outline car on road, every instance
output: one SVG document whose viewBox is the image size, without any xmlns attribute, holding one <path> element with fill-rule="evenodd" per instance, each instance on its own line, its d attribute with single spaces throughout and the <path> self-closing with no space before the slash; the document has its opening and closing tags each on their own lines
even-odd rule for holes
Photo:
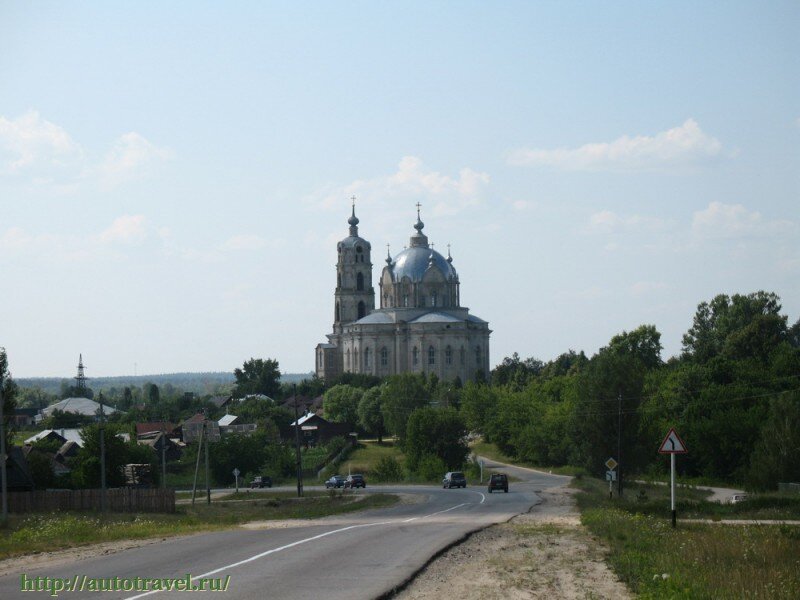
<svg viewBox="0 0 800 600">
<path fill-rule="evenodd" d="M 733 494 L 730 498 L 729 503 L 732 504 L 736 504 L 747 501 L 749 497 L 745 494 Z"/>
<path fill-rule="evenodd" d="M 449 489 L 455 487 L 466 488 L 467 482 L 463 472 L 447 472 L 442 481 L 443 488 Z"/>
<path fill-rule="evenodd" d="M 272 482 L 271 477 L 267 476 L 256 476 L 251 482 L 250 487 L 253 488 L 265 488 L 263 487 L 272 488 Z"/>
<path fill-rule="evenodd" d="M 336 488 L 340 488 L 344 486 L 345 482 L 345 477 L 341 475 L 334 475 L 325 482 L 325 486 L 327 489 Z"/>
<path fill-rule="evenodd" d="M 359 488 L 357 487 L 365 488 L 366 484 L 363 475 L 359 474 L 351 474 L 345 479 L 343 488 Z"/>
<path fill-rule="evenodd" d="M 504 494 L 508 492 L 508 478 L 506 474 L 502 473 L 495 473 L 490 476 L 488 484 L 488 492 L 491 493 L 495 490 L 503 490 Z"/>
</svg>

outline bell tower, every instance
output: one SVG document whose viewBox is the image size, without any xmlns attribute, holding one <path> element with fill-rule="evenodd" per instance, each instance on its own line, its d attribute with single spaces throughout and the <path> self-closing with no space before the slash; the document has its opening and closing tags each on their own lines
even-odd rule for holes
<svg viewBox="0 0 800 600">
<path fill-rule="evenodd" d="M 334 334 L 341 334 L 343 325 L 357 320 L 367 315 L 375 309 L 375 296 L 372 279 L 371 244 L 357 234 L 359 221 L 355 214 L 355 197 L 353 197 L 352 213 L 348 220 L 349 228 L 349 236 L 337 244 L 338 259 L 336 267 L 337 281 L 335 292 L 334 323 L 333 330 Z"/>
</svg>

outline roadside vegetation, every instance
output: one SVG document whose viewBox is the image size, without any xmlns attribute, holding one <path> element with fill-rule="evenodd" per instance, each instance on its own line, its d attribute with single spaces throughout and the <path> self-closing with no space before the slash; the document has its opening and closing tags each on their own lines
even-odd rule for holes
<svg viewBox="0 0 800 600">
<path fill-rule="evenodd" d="M 796 519 L 800 514 L 800 498 L 767 494 L 736 505 L 722 505 L 705 501 L 701 490 L 681 490 L 677 507 L 679 518 L 677 529 L 671 527 L 668 490 L 664 485 L 630 485 L 622 499 L 609 499 L 606 482 L 587 478 L 574 479 L 573 485 L 583 491 L 576 497 L 584 525 L 610 548 L 607 559 L 620 578 L 637 594 L 645 598 L 799 598 L 800 592 L 800 525 L 734 525 L 688 522 L 684 519 Z"/>
<path fill-rule="evenodd" d="M 204 497 L 199 498 L 195 505 L 178 505 L 174 514 L 139 513 L 133 514 L 64 513 L 21 515 L 12 515 L 7 526 L 0 530 L 0 559 L 33 553 L 46 552 L 78 546 L 115 541 L 170 537 L 187 534 L 226 529 L 252 521 L 291 519 L 314 519 L 327 516 L 390 506 L 397 501 L 397 497 L 386 494 L 319 493 L 297 498 L 288 493 L 248 495 L 249 494 L 230 494 L 230 501 L 218 500 L 207 506 Z"/>
</svg>

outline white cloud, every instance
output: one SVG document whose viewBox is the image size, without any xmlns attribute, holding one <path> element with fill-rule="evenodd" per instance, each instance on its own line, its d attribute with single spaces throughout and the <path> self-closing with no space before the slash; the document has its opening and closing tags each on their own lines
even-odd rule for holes
<svg viewBox="0 0 800 600">
<path fill-rule="evenodd" d="M 241 234 L 233 236 L 221 244 L 220 247 L 223 250 L 239 251 L 240 250 L 257 250 L 265 247 L 268 243 L 267 239 L 254 234 Z"/>
<path fill-rule="evenodd" d="M 632 285 L 630 289 L 631 293 L 636 296 L 640 296 L 664 291 L 669 287 L 663 282 L 640 281 Z"/>
<path fill-rule="evenodd" d="M 396 173 L 365 180 L 356 180 L 344 186 L 330 188 L 314 195 L 310 199 L 315 205 L 328 209 L 335 207 L 339 208 L 346 199 L 354 195 L 361 201 L 369 202 L 399 199 L 407 200 L 422 199 L 433 203 L 431 214 L 436 215 L 454 214 L 469 206 L 475 205 L 481 202 L 485 188 L 490 183 L 490 175 L 467 168 L 460 169 L 457 178 L 427 169 L 420 158 L 412 156 L 405 156 L 400 160 Z"/>
<path fill-rule="evenodd" d="M 82 185 L 99 185 L 105 188 L 112 187 L 141 175 L 156 163 L 169 159 L 172 155 L 170 150 L 156 146 L 137 132 L 129 132 L 119 137 L 114 143 L 112 148 L 104 158 L 92 160 L 84 149 L 61 127 L 42 118 L 36 110 L 30 110 L 14 120 L 0 116 L 0 176 L 13 177 L 39 188 L 46 186 L 61 192 L 74 192 Z"/>
<path fill-rule="evenodd" d="M 83 151 L 64 129 L 42 118 L 36 110 L 30 110 L 14 120 L 0 116 L 0 164 L 6 172 L 17 173 L 34 168 L 64 167 L 82 161 Z"/>
<path fill-rule="evenodd" d="M 718 140 L 702 131 L 696 121 L 689 119 L 679 126 L 650 136 L 641 135 L 633 137 L 623 136 L 611 142 L 588 143 L 577 148 L 543 149 L 519 149 L 511 153 L 508 162 L 513 165 L 549 166 L 566 170 L 597 171 L 620 171 L 659 170 L 686 167 L 700 164 L 720 156 L 722 152 L 722 145 Z"/>
<path fill-rule="evenodd" d="M 619 231 L 653 231 L 663 229 L 667 223 L 663 220 L 658 218 L 638 215 L 621 216 L 611 211 L 604 210 L 590 215 L 589 222 L 589 230 L 593 232 L 606 233 L 613 233 Z"/>
<path fill-rule="evenodd" d="M 147 238 L 148 234 L 145 217 L 142 215 L 124 215 L 114 220 L 109 227 L 99 234 L 98 239 L 104 243 L 113 243 L 117 242 L 129 244 L 139 242 Z"/>
<path fill-rule="evenodd" d="M 516 210 L 519 211 L 523 211 L 528 209 L 531 205 L 531 203 L 527 201 L 521 200 L 517 200 L 512 203 L 512 207 Z"/>
<path fill-rule="evenodd" d="M 98 172 L 105 185 L 115 185 L 135 177 L 139 175 L 149 167 L 155 163 L 163 161 L 172 157 L 172 153 L 167 149 L 156 146 L 136 132 L 130 132 L 121 136 L 116 142 L 114 146 L 105 159 L 98 167 Z"/>
<path fill-rule="evenodd" d="M 692 231 L 698 238 L 716 239 L 764 236 L 775 235 L 797 231 L 797 225 L 791 221 L 783 220 L 765 220 L 759 211 L 750 211 L 740 204 L 725 204 L 721 202 L 711 202 L 706 209 L 693 213 Z"/>
</svg>

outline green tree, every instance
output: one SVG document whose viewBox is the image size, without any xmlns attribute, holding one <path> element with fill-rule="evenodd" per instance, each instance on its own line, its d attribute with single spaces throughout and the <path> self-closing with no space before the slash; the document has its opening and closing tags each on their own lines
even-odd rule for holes
<svg viewBox="0 0 800 600">
<path fill-rule="evenodd" d="M 483 384 L 478 384 L 468 381 L 461 391 L 461 403 L 460 410 L 470 431 L 486 433 L 487 429 L 487 425 L 494 415 L 497 408 L 497 392 L 490 386 Z"/>
<path fill-rule="evenodd" d="M 280 374 L 278 361 L 271 359 L 256 359 L 252 358 L 243 364 L 242 369 L 236 368 L 234 372 L 235 380 L 234 396 L 241 397 L 252 394 L 262 394 L 274 398 L 280 391 Z"/>
<path fill-rule="evenodd" d="M 44 452 L 37 449 L 33 449 L 28 453 L 27 458 L 28 465 L 34 484 L 35 489 L 42 490 L 53 487 L 55 478 L 52 467 L 52 456 Z"/>
<path fill-rule="evenodd" d="M 780 315 L 781 306 L 780 299 L 776 294 L 761 291 L 745 295 L 736 294 L 731 297 L 723 294 L 718 295 L 709 302 L 703 302 L 699 305 L 695 314 L 692 327 L 683 337 L 683 348 L 685 357 L 701 364 L 705 363 L 722 353 L 730 337 L 744 329 L 762 317 L 770 317 L 771 323 L 756 327 L 754 333 L 762 333 L 768 339 L 755 342 L 756 347 L 762 345 L 775 336 L 776 328 L 781 331 L 780 336 L 787 336 L 786 318 Z M 739 354 L 736 349 L 740 349 L 742 343 L 750 344 L 754 342 L 734 339 L 729 353 Z M 783 323 L 782 327 L 775 322 L 775 317 Z"/>
<path fill-rule="evenodd" d="M 79 488 L 99 488 L 101 483 L 100 456 L 100 443 L 99 424 L 85 426 L 81 431 L 83 445 L 75 459 L 73 466 L 72 475 L 73 484 Z M 104 435 L 106 478 L 107 487 L 118 487 L 124 485 L 125 481 L 123 466 L 129 462 L 128 444 L 116 434 L 122 431 L 118 425 L 106 424 Z"/>
<path fill-rule="evenodd" d="M 384 421 L 381 402 L 382 400 L 382 391 L 380 387 L 373 387 L 364 392 L 358 406 L 358 423 L 368 434 L 376 436 L 381 444 L 385 431 Z"/>
<path fill-rule="evenodd" d="M 752 456 L 748 480 L 751 485 L 758 489 L 776 489 L 778 482 L 800 482 L 800 392 L 795 391 L 777 396 L 772 401 L 769 415 L 762 428 L 760 437 Z"/>
<path fill-rule="evenodd" d="M 340 384 L 331 388 L 325 393 L 323 405 L 325 418 L 331 421 L 336 422 L 347 423 L 353 425 L 358 424 L 358 407 L 363 394 L 363 390 L 346 384 Z"/>
<path fill-rule="evenodd" d="M 539 375 L 544 365 L 541 361 L 531 357 L 524 360 L 520 359 L 519 355 L 515 352 L 511 357 L 505 357 L 502 362 L 491 371 L 491 381 L 492 385 L 511 385 L 518 389 L 522 389 L 527 383 L 531 379 Z"/>
<path fill-rule="evenodd" d="M 417 375 L 407 373 L 388 377 L 382 388 L 381 403 L 385 426 L 389 432 L 399 437 L 402 445 L 406 432 L 406 425 L 410 416 L 415 409 L 429 405 L 429 397 L 421 378 Z"/>
<path fill-rule="evenodd" d="M 8 368 L 8 360 L 5 348 L 0 346 L 0 390 L 2 391 L 3 413 L 3 422 L 1 425 L 5 428 L 6 444 L 8 447 L 13 434 L 13 428 L 11 425 L 12 416 L 17 405 L 16 401 L 18 393 L 18 387 L 12 378 Z M 4 453 L 4 449 L 0 448 L 0 454 Z"/>
<path fill-rule="evenodd" d="M 444 464 L 447 469 L 456 469 L 462 466 L 469 451 L 466 441 L 466 427 L 463 420 L 456 410 L 451 408 L 445 409 L 428 407 L 414 410 L 408 419 L 405 445 L 406 463 L 410 471 L 417 471 L 420 464 L 425 457 L 432 456 L 439 458 Z"/>
<path fill-rule="evenodd" d="M 620 334 L 614 336 L 607 347 L 609 351 L 637 359 L 646 369 L 653 369 L 662 365 L 661 354 L 662 346 L 660 342 L 660 334 L 654 325 L 642 325 L 628 333 L 624 331 Z"/>
<path fill-rule="evenodd" d="M 156 384 L 148 382 L 143 387 L 143 396 L 149 404 L 158 404 L 160 400 L 160 392 L 159 388 Z"/>
</svg>

